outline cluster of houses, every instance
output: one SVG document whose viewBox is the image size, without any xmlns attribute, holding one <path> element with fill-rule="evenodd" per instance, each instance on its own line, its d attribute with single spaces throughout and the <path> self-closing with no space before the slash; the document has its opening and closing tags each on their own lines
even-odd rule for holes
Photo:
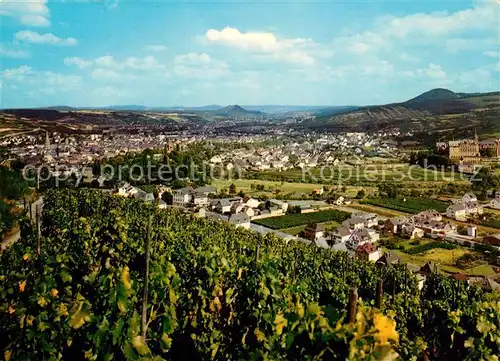
<svg viewBox="0 0 500 361">
<path fill-rule="evenodd" d="M 197 212 L 199 216 L 227 220 L 234 225 L 249 229 L 250 227 L 250 220 L 285 215 L 288 209 L 288 203 L 280 200 L 272 199 L 265 202 L 247 196 L 241 197 L 237 196 L 225 198 L 212 198 L 216 193 L 216 187 L 205 186 L 194 189 L 189 187 L 179 189 L 172 192 L 172 202 L 174 206 L 180 206 L 186 208 L 191 208 Z"/>
<path fill-rule="evenodd" d="M 398 235 L 405 238 L 412 239 L 421 238 L 425 236 L 432 238 L 443 238 L 447 235 L 456 231 L 456 226 L 449 222 L 443 221 L 442 215 L 438 212 L 434 210 L 422 211 L 416 215 L 408 217 L 401 216 L 387 219 L 383 225 L 383 229 L 386 234 Z"/>
<path fill-rule="evenodd" d="M 116 194 L 123 197 L 132 197 L 136 199 L 141 200 L 145 202 L 153 202 L 157 201 L 159 208 L 165 209 L 167 206 L 166 202 L 161 199 L 161 195 L 156 199 L 153 193 L 149 193 L 145 191 L 138 187 L 133 186 L 126 182 L 123 182 L 118 186 Z"/>
<path fill-rule="evenodd" d="M 311 224 L 307 226 L 304 232 L 306 238 L 317 243 L 326 242 L 332 244 L 331 248 L 335 250 L 341 250 L 349 252 L 350 255 L 360 259 L 375 261 L 381 256 L 381 250 L 374 245 L 380 238 L 379 234 L 373 227 L 378 226 L 378 216 L 372 213 L 359 212 L 351 214 L 351 218 L 344 221 L 341 226 L 334 231 L 329 233 L 325 231 L 324 227 L 320 224 Z"/>
<path fill-rule="evenodd" d="M 239 197 L 216 199 L 211 199 L 209 204 L 203 210 L 199 209 L 207 218 L 211 218 L 227 220 L 234 225 L 248 229 L 250 228 L 250 221 L 253 219 L 259 219 L 263 218 L 281 216 L 286 214 L 288 207 L 288 203 L 279 200 L 273 199 L 263 202 L 253 198 L 246 196 L 244 197 Z"/>
<path fill-rule="evenodd" d="M 399 144 L 390 140 L 388 134 L 352 132 L 351 133 L 319 135 L 313 140 L 309 139 L 289 142 L 280 145 L 264 146 L 253 149 L 241 148 L 217 154 L 210 159 L 211 164 L 223 166 L 229 170 L 234 169 L 261 171 L 272 169 L 283 171 L 294 168 L 308 168 L 326 165 L 333 166 L 338 166 L 345 163 L 349 164 L 343 159 L 354 154 L 358 156 L 371 155 L 385 155 L 389 152 L 396 152 Z"/>
<path fill-rule="evenodd" d="M 497 191 L 496 190 L 494 199 L 490 201 L 489 206 L 489 207 L 493 209 L 500 210 L 500 191 Z"/>
<path fill-rule="evenodd" d="M 458 221 L 466 221 L 468 217 L 483 214 L 483 206 L 478 203 L 478 198 L 472 193 L 470 192 L 465 194 L 462 198 L 453 200 L 453 204 L 448 207 L 446 211 L 446 217 L 454 219 Z"/>
</svg>

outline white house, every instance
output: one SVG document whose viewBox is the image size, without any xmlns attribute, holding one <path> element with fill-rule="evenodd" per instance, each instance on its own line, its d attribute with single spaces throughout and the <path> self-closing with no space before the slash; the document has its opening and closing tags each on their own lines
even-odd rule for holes
<svg viewBox="0 0 500 361">
<path fill-rule="evenodd" d="M 191 193 L 189 188 L 180 188 L 182 189 L 175 190 L 173 193 L 173 203 L 182 205 L 190 203 L 191 199 Z"/>
<path fill-rule="evenodd" d="M 348 241 L 351 235 L 351 232 L 349 228 L 343 227 L 338 227 L 332 234 L 332 239 L 336 242 L 341 242 L 343 243 Z"/>
<path fill-rule="evenodd" d="M 203 193 L 200 193 L 196 192 L 196 193 L 192 195 L 192 201 L 194 205 L 199 206 L 204 206 L 209 204 L 208 196 Z"/>
<path fill-rule="evenodd" d="M 357 247 L 366 243 L 372 243 L 378 241 L 380 237 L 378 233 L 372 229 L 368 228 L 361 229 L 355 229 L 351 234 L 351 235 L 346 243 L 347 247 L 353 250 L 355 250 Z"/>
<path fill-rule="evenodd" d="M 128 183 L 123 183 L 118 189 L 118 195 L 127 197 L 135 195 L 138 191 L 138 189 L 132 186 Z"/>
<path fill-rule="evenodd" d="M 248 198 L 245 202 L 245 197 L 244 200 L 243 199 L 245 205 L 252 208 L 257 208 L 259 206 L 260 202 L 259 200 L 252 198 Z"/>
<path fill-rule="evenodd" d="M 416 217 L 417 217 L 428 220 L 442 221 L 442 215 L 438 212 L 434 210 L 426 210 L 428 211 L 423 211 L 417 214 Z"/>
<path fill-rule="evenodd" d="M 255 216 L 255 212 L 253 208 L 249 207 L 245 206 L 247 207 L 244 207 L 243 212 L 244 213 L 249 217 L 250 217 L 250 218 Z"/>
<path fill-rule="evenodd" d="M 283 209 L 283 213 L 284 211 L 286 213 L 288 209 L 288 203 L 280 200 L 274 199 L 270 199 L 269 202 L 273 205 L 275 205 Z"/>
<path fill-rule="evenodd" d="M 404 225 L 402 228 L 401 232 L 402 236 L 407 237 L 410 239 L 414 239 L 421 238 L 423 237 L 425 232 L 420 228 L 416 227 L 412 225 Z"/>
<path fill-rule="evenodd" d="M 231 212 L 231 205 L 232 205 L 230 201 L 226 199 L 221 199 L 219 200 L 218 200 L 215 206 L 215 210 L 219 213 L 227 213 Z"/>
<path fill-rule="evenodd" d="M 364 226 L 364 227 L 369 228 L 373 227 L 378 225 L 378 220 L 377 215 L 373 213 L 363 212 L 356 212 L 358 213 L 353 213 L 351 217 L 354 218 L 359 218 L 363 220 Z"/>
<path fill-rule="evenodd" d="M 229 222 L 236 226 L 237 227 L 241 227 L 247 229 L 251 228 L 250 227 L 250 218 L 244 213 L 240 213 L 238 214 L 234 214 L 229 217 Z"/>
<path fill-rule="evenodd" d="M 476 196 L 471 192 L 467 192 L 462 198 L 462 202 L 464 203 L 473 202 L 477 202 L 478 200 Z"/>
<path fill-rule="evenodd" d="M 365 223 L 364 219 L 357 217 L 352 217 L 354 218 L 350 218 L 342 222 L 342 226 L 346 228 L 353 229 L 360 229 L 364 228 L 365 224 Z"/>
<path fill-rule="evenodd" d="M 344 204 L 345 198 L 341 195 L 337 197 L 335 197 L 332 199 L 332 203 L 336 205 L 340 205 Z"/>
<path fill-rule="evenodd" d="M 500 210 L 500 198 L 496 198 L 494 199 L 490 202 L 489 207 L 495 209 Z"/>
<path fill-rule="evenodd" d="M 446 217 L 451 218 L 456 220 L 465 221 L 467 217 L 467 209 L 465 205 L 461 204 L 455 204 L 449 206 L 446 211 Z"/>
<path fill-rule="evenodd" d="M 230 208 L 230 212 L 233 213 L 233 214 L 242 212 L 245 205 L 241 203 L 235 202 L 233 203 L 232 203 Z"/>
<path fill-rule="evenodd" d="M 141 200 L 145 202 L 152 202 L 155 200 L 154 195 L 153 193 L 148 193 L 144 191 L 141 189 L 137 189 L 137 191 L 134 195 L 134 198 L 137 199 Z"/>
</svg>

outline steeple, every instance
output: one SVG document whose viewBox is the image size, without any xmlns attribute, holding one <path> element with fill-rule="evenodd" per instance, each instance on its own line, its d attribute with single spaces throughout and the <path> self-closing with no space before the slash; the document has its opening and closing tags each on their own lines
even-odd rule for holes
<svg viewBox="0 0 500 361">
<path fill-rule="evenodd" d="M 50 154 L 51 150 L 50 140 L 48 131 L 46 131 L 46 135 L 45 146 L 44 150 L 45 154 Z"/>
</svg>

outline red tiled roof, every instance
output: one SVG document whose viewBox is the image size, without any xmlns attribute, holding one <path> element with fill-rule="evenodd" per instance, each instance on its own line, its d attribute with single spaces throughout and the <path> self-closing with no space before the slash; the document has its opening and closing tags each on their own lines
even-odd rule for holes
<svg viewBox="0 0 500 361">
<path fill-rule="evenodd" d="M 468 276 L 465 275 L 460 273 L 456 273 L 452 275 L 448 278 L 456 279 L 454 280 L 461 281 L 467 281 L 469 279 Z"/>
<path fill-rule="evenodd" d="M 361 245 L 356 248 L 356 252 L 359 253 L 365 253 L 370 254 L 376 251 L 376 247 L 371 243 L 366 243 L 362 245 Z"/>
</svg>

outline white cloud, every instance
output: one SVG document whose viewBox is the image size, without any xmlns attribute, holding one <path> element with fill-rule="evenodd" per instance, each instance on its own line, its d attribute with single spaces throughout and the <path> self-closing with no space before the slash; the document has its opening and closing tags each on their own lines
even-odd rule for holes
<svg viewBox="0 0 500 361">
<path fill-rule="evenodd" d="M 110 102 L 115 102 L 122 97 L 126 95 L 124 91 L 112 86 L 105 86 L 103 87 L 98 87 L 93 89 L 92 93 L 102 100 L 99 100 L 104 104 L 110 104 Z M 115 99 L 111 101 L 110 100 L 110 99 Z"/>
<path fill-rule="evenodd" d="M 2 77 L 5 82 L 9 82 L 10 85 L 13 85 L 22 83 L 27 84 L 31 87 L 35 87 L 38 89 L 50 88 L 55 87 L 59 90 L 68 90 L 80 87 L 82 83 L 82 79 L 80 76 L 57 73 L 50 71 L 37 71 L 26 65 L 23 65 L 17 68 L 7 69 L 2 72 Z"/>
<path fill-rule="evenodd" d="M 180 55 L 175 56 L 174 61 L 175 63 L 184 64 L 206 64 L 210 63 L 211 59 L 209 55 L 205 53 L 195 53 L 191 52 L 186 54 Z"/>
<path fill-rule="evenodd" d="M 475 91 L 479 90 L 483 91 L 490 90 L 498 88 L 498 81 L 494 78 L 489 70 L 484 68 L 471 69 L 473 70 L 466 71 L 458 75 L 458 80 L 462 85 L 464 87 Z"/>
<path fill-rule="evenodd" d="M 437 79 L 443 79 L 447 77 L 447 75 L 440 65 L 437 65 L 433 63 L 430 63 L 427 68 L 419 69 L 416 70 L 416 75 L 420 76 Z"/>
<path fill-rule="evenodd" d="M 400 38 L 417 34 L 428 36 L 440 36 L 455 33 L 466 30 L 479 29 L 494 29 L 498 31 L 499 4 L 492 1 L 479 2 L 472 8 L 458 11 L 451 13 L 447 12 L 421 13 L 414 14 L 401 17 L 386 17 L 383 21 L 385 29 L 393 36 Z"/>
<path fill-rule="evenodd" d="M 108 9 L 113 9 L 117 8 L 118 4 L 120 0 L 87 0 L 90 2 L 101 3 L 105 4 Z"/>
<path fill-rule="evenodd" d="M 34 72 L 31 67 L 26 65 L 23 65 L 17 68 L 7 69 L 6 68 L 3 72 L 2 70 L 2 75 L 4 78 L 17 79 L 24 79 L 24 77 L 30 75 L 34 74 Z"/>
<path fill-rule="evenodd" d="M 496 50 L 498 51 L 494 51 L 490 50 L 492 51 L 484 51 L 483 54 L 484 55 L 489 57 L 496 58 L 500 57 L 500 51 Z"/>
<path fill-rule="evenodd" d="M 278 52 L 273 54 L 274 59 L 283 60 L 292 63 L 306 65 L 311 65 L 315 64 L 315 59 L 311 56 L 306 53 L 307 52 L 296 51 L 293 51 L 289 52 Z"/>
<path fill-rule="evenodd" d="M 143 58 L 128 57 L 123 63 L 122 66 L 126 68 L 137 69 L 141 70 L 162 69 L 164 68 L 164 66 L 158 63 L 156 59 L 152 56 L 147 56 Z"/>
<path fill-rule="evenodd" d="M 92 65 L 92 61 L 90 61 L 77 57 L 68 57 L 64 59 L 64 64 L 67 65 L 73 65 L 79 67 L 77 68 L 83 69 L 91 66 Z"/>
<path fill-rule="evenodd" d="M 41 73 L 47 84 L 65 88 L 65 89 L 79 87 L 81 84 L 81 77 L 76 75 L 70 75 L 57 73 L 50 71 L 46 71 Z"/>
<path fill-rule="evenodd" d="M 91 78 L 97 80 L 117 80 L 121 78 L 120 74 L 114 71 L 109 69 L 97 68 L 98 69 L 94 69 L 91 73 Z"/>
<path fill-rule="evenodd" d="M 221 61 L 211 58 L 207 53 L 186 53 L 188 54 L 178 55 L 174 58 L 174 73 L 179 76 L 190 78 L 214 78 L 229 74 L 229 68 L 227 64 Z"/>
<path fill-rule="evenodd" d="M 222 44 L 233 47 L 251 51 L 259 51 L 270 52 L 275 51 L 278 46 L 278 42 L 276 37 L 273 33 L 255 32 L 241 33 L 238 29 L 227 27 L 219 31 L 214 29 L 210 29 L 206 32 L 205 37 L 209 42 Z"/>
<path fill-rule="evenodd" d="M 399 59 L 405 62 L 418 62 L 419 60 L 420 59 L 416 56 L 409 54 L 408 53 L 403 51 L 399 55 Z"/>
<path fill-rule="evenodd" d="M 369 47 L 368 48 L 367 44 L 360 42 L 355 42 L 348 47 L 348 50 L 353 53 L 362 54 L 363 54 L 367 52 Z"/>
<path fill-rule="evenodd" d="M 77 44 L 77 40 L 73 38 L 69 37 L 65 39 L 57 36 L 51 33 L 40 34 L 40 33 L 32 31 L 24 30 L 25 31 L 20 31 L 15 34 L 15 38 L 20 41 L 29 43 L 38 44 L 45 44 L 67 46 L 72 46 Z"/>
<path fill-rule="evenodd" d="M 118 67 L 118 63 L 114 60 L 113 56 L 107 55 L 108 56 L 103 56 L 96 59 L 95 62 L 96 65 L 106 67 Z"/>
<path fill-rule="evenodd" d="M 474 7 L 460 11 L 449 12 L 420 13 L 397 17 L 390 15 L 377 18 L 371 29 L 354 35 L 334 38 L 332 43 L 334 48 L 344 50 L 353 54 L 364 55 L 374 55 L 382 51 L 386 54 L 393 51 L 398 52 L 393 56 L 398 56 L 406 48 L 439 46 L 449 52 L 456 52 L 466 50 L 484 50 L 491 46 L 498 45 L 500 6 L 493 1 L 488 2 L 478 2 Z M 414 61 L 403 55 L 399 56 L 402 61 Z M 474 38 L 470 38 L 471 31 L 474 32 Z"/>
<path fill-rule="evenodd" d="M 20 58 L 25 58 L 29 57 L 29 53 L 26 51 L 20 49 L 16 49 L 8 48 L 4 45 L 0 43 L 0 56 L 4 57 L 15 58 L 22 59 Z"/>
<path fill-rule="evenodd" d="M 387 40 L 381 35 L 372 31 L 366 31 L 366 32 L 355 34 L 350 36 L 346 36 L 338 37 L 333 40 L 333 46 L 338 49 L 346 50 L 350 53 L 360 55 L 365 55 L 371 53 L 376 53 L 378 50 L 387 48 Z"/>
<path fill-rule="evenodd" d="M 114 59 L 114 57 L 110 55 L 106 55 L 98 58 L 93 62 L 98 66 L 104 68 L 112 68 L 116 70 L 126 69 L 145 70 L 165 69 L 164 65 L 158 63 L 156 59 L 152 56 L 147 56 L 143 58 L 130 57 L 120 62 Z"/>
<path fill-rule="evenodd" d="M 20 23 L 27 26 L 40 27 L 47 27 L 51 25 L 49 18 L 50 16 L 50 12 L 47 6 L 47 0 L 7 0 L 0 2 L 0 15 L 17 18 Z"/>
<path fill-rule="evenodd" d="M 167 50 L 167 48 L 165 45 L 157 44 L 150 44 L 152 45 L 147 45 L 145 48 L 146 51 L 155 52 L 161 52 Z"/>
<path fill-rule="evenodd" d="M 51 26 L 49 19 L 41 15 L 29 14 L 31 15 L 25 15 L 21 16 L 21 23 L 24 25 L 36 27 L 47 27 Z"/>
<path fill-rule="evenodd" d="M 275 59 L 298 64 L 307 65 L 313 65 L 315 60 L 311 53 L 317 45 L 310 39 L 297 38 L 293 39 L 286 39 L 288 38 L 278 39 L 273 33 L 267 32 L 249 32 L 243 33 L 235 28 L 227 27 L 221 30 L 209 29 L 206 33 L 204 39 L 210 44 L 218 44 L 233 48 L 242 51 L 251 52 L 259 54 L 269 55 L 271 59 Z"/>
</svg>

